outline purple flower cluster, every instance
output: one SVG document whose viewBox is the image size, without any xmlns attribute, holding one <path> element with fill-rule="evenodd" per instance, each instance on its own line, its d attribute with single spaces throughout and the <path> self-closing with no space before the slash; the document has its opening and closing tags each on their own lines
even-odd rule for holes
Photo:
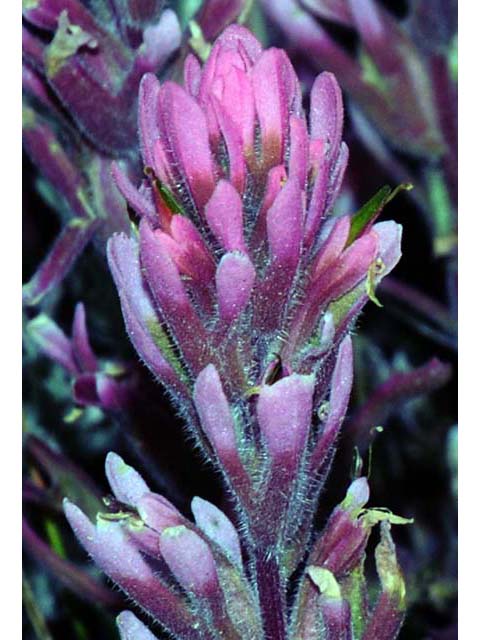
<svg viewBox="0 0 480 640">
<path fill-rule="evenodd" d="M 136 171 L 138 85 L 145 72 L 158 71 L 180 45 L 181 33 L 176 14 L 157 0 L 145 3 L 129 0 L 97 4 L 89 9 L 79 0 L 37 0 L 23 5 L 23 88 L 26 99 L 23 114 L 23 138 L 25 148 L 33 162 L 39 167 L 46 182 L 43 193 L 53 208 L 60 212 L 64 225 L 48 254 L 24 288 L 24 302 L 29 305 L 36 305 L 63 280 L 87 244 L 95 237 L 100 248 L 114 231 L 129 230 L 128 214 L 124 202 L 113 185 L 110 174 L 110 165 L 113 158 L 121 159 L 131 173 Z"/>
<path fill-rule="evenodd" d="M 100 567 L 137 603 L 174 635 L 184 638 L 303 638 L 390 640 L 395 637 L 404 615 L 404 588 L 387 525 L 405 521 L 383 510 L 364 508 L 369 491 L 365 478 L 357 479 L 312 547 L 313 522 L 318 496 L 330 467 L 352 387 L 352 348 L 350 332 L 361 309 L 400 258 L 401 227 L 393 222 L 373 223 L 382 205 L 355 215 L 335 216 L 335 207 L 348 159 L 348 148 L 342 140 L 343 112 L 341 92 L 332 73 L 318 75 L 311 92 L 309 122 L 305 117 L 298 78 L 284 50 L 263 48 L 248 30 L 232 25 L 218 37 L 203 67 L 193 54 L 184 61 L 184 86 L 146 74 L 140 84 L 139 126 L 145 178 L 137 186 L 118 164 L 112 169 L 116 185 L 139 219 L 138 231 L 113 235 L 108 244 L 108 260 L 118 290 L 127 331 L 140 357 L 165 387 L 204 458 L 220 472 L 231 497 L 232 521 L 208 502 L 196 497 L 192 504 L 195 526 L 163 497 L 151 492 L 141 477 L 113 453 L 107 457 L 107 475 L 114 495 L 94 526 L 70 501 L 64 506 L 75 533 Z M 368 603 L 362 562 L 370 529 L 382 521 L 382 538 L 377 550 L 377 567 L 383 589 L 375 604 Z M 130 613 L 123 613 L 118 623 L 123 638 L 152 638 L 152 634 Z M 301 572 L 293 604 L 287 595 L 292 576 Z"/>
</svg>

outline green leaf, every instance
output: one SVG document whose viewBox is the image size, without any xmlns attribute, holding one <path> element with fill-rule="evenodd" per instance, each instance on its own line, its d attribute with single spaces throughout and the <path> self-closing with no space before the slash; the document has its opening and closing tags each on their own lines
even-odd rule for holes
<svg viewBox="0 0 480 640">
<path fill-rule="evenodd" d="M 352 216 L 351 221 L 350 231 L 346 245 L 347 246 L 351 245 L 360 235 L 370 222 L 374 220 L 381 211 L 386 202 L 388 197 L 391 193 L 391 186 L 385 185 L 365 204 Z"/>
<path fill-rule="evenodd" d="M 46 519 L 45 523 L 45 527 L 47 536 L 50 546 L 60 557 L 65 559 L 67 556 L 64 544 L 63 545 L 62 535 L 60 530 L 57 524 L 51 519 Z"/>
<path fill-rule="evenodd" d="M 386 185 L 380 189 L 377 193 L 352 216 L 351 221 L 350 232 L 346 243 L 346 247 L 352 244 L 361 234 L 367 227 L 371 225 L 381 212 L 386 204 L 390 202 L 399 192 L 404 190 L 408 191 L 412 189 L 413 185 L 409 183 L 402 183 L 396 187 L 393 191 L 390 186 Z"/>
<path fill-rule="evenodd" d="M 455 248 L 457 242 L 457 238 L 455 230 L 455 216 L 443 175 L 440 171 L 433 169 L 427 173 L 427 184 L 428 192 L 434 224 L 434 250 L 436 255 L 449 255 Z"/>
</svg>

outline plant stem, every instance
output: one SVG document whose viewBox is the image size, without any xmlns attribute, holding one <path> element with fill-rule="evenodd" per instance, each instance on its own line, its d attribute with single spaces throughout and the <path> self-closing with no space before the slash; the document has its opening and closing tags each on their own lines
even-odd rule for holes
<svg viewBox="0 0 480 640">
<path fill-rule="evenodd" d="M 286 636 L 284 582 L 281 575 L 278 559 L 273 548 L 264 549 L 260 547 L 256 553 L 256 573 L 260 604 L 263 620 L 265 636 L 265 640 L 284 640 Z"/>
</svg>

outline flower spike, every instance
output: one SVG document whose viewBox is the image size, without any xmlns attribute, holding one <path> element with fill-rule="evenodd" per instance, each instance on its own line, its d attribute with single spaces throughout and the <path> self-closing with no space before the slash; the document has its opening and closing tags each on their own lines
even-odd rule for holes
<svg viewBox="0 0 480 640">
<path fill-rule="evenodd" d="M 375 297 L 375 288 L 399 260 L 401 229 L 394 223 L 330 215 L 341 186 L 348 158 L 343 136 L 343 104 L 339 86 L 333 74 L 323 72 L 312 86 L 309 119 L 302 108 L 299 81 L 286 53 L 274 48 L 265 50 L 247 29 L 233 24 L 217 38 L 203 64 L 190 54 L 184 68 L 185 88 L 170 80 L 162 83 L 152 74 L 145 75 L 140 86 L 138 123 L 145 173 L 137 185 L 116 165 L 112 171 L 120 191 L 138 215 L 138 233 L 114 235 L 109 242 L 109 259 L 129 336 L 142 359 L 166 388 L 202 455 L 224 479 L 230 500 L 228 516 L 200 497 L 191 502 L 195 525 L 162 496 L 151 491 L 139 474 L 112 453 L 107 458 L 107 475 L 115 497 L 106 513 L 99 513 L 96 526 L 71 505 L 66 504 L 67 515 L 82 544 L 111 578 L 178 638 L 278 639 L 304 638 L 352 639 L 352 598 L 344 580 L 361 573 L 365 549 L 372 527 L 380 521 L 405 522 L 380 509 L 365 509 L 369 489 L 365 478 L 356 479 L 310 550 L 317 499 L 331 464 L 352 388 L 353 368 L 352 325 L 365 304 Z M 141 623 L 129 614 L 122 614 L 120 628 L 125 637 L 146 635 Z M 287 606 L 290 576 L 300 576 L 293 609 Z M 91 363 L 84 341 L 80 339 L 86 364 Z M 82 338 L 80 316 L 76 334 Z M 380 577 L 386 585 L 383 562 Z"/>
</svg>

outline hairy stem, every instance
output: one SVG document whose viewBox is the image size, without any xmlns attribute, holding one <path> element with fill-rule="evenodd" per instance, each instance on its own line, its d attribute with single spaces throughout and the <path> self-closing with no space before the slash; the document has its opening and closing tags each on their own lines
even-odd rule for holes
<svg viewBox="0 0 480 640">
<path fill-rule="evenodd" d="M 275 552 L 272 548 L 267 549 L 259 548 L 256 553 L 255 563 L 260 604 L 264 627 L 265 636 L 266 640 L 284 640 L 286 637 L 286 607 L 284 581 L 282 577 L 278 559 Z"/>
</svg>

